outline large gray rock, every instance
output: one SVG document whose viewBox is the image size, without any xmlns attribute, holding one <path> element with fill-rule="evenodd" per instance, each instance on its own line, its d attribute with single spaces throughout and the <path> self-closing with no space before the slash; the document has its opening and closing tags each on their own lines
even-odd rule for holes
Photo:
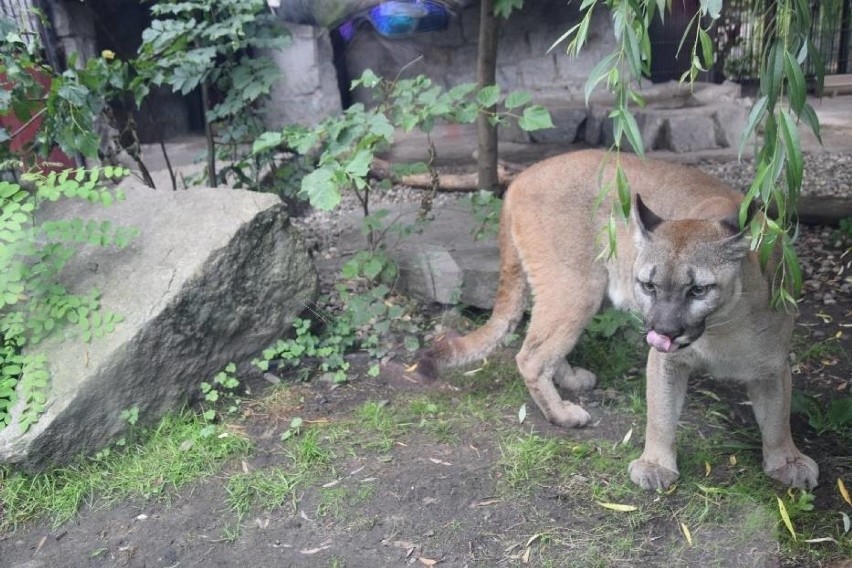
<svg viewBox="0 0 852 568">
<path fill-rule="evenodd" d="M 0 460 L 36 469 L 103 448 L 126 428 L 120 412 L 138 405 L 140 419 L 149 421 L 186 403 L 188 396 L 198 393 L 199 382 L 209 380 L 230 361 L 238 362 L 260 351 L 289 330 L 291 321 L 317 295 L 316 271 L 276 196 L 237 190 L 199 188 L 181 191 L 151 190 L 134 183 L 126 183 L 127 200 L 106 209 L 68 202 L 45 212 L 48 217 L 58 211 L 64 217 L 110 219 L 115 225 L 136 226 L 141 233 L 125 250 L 89 249 L 75 258 L 64 273 L 65 283 L 73 291 L 100 289 L 103 307 L 125 317 L 113 333 L 87 344 L 77 341 L 49 340 L 38 347 L 46 354 L 52 379 L 46 414 L 23 435 L 16 421 L 0 432 Z"/>
</svg>

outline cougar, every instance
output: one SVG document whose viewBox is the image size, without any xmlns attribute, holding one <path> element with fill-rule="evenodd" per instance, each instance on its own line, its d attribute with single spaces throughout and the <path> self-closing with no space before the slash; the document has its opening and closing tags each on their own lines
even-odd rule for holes
<svg viewBox="0 0 852 568">
<path fill-rule="evenodd" d="M 493 312 L 487 323 L 467 336 L 441 338 L 419 356 L 418 373 L 432 377 L 442 368 L 460 365 L 485 357 L 518 324 L 524 312 L 526 284 L 531 288 L 533 304 L 525 339 L 515 361 L 533 400 L 548 420 L 565 428 L 582 427 L 590 421 L 590 414 L 577 404 L 562 399 L 554 384 L 570 390 L 589 389 L 597 379 L 591 371 L 569 365 L 566 357 L 606 297 L 616 307 L 641 314 L 650 347 L 647 363 L 647 415 L 644 452 L 628 467 L 631 480 L 646 490 L 668 488 L 678 479 L 675 442 L 676 426 L 684 404 L 689 377 L 699 374 L 745 383 L 762 436 L 763 468 L 770 477 L 792 487 L 811 488 L 817 484 L 818 466 L 795 447 L 790 428 L 791 372 L 787 357 L 794 317 L 771 306 L 771 278 L 777 258 L 763 270 L 745 231 L 739 231 L 738 213 L 743 197 L 727 185 L 697 169 L 622 154 L 619 159 L 629 181 L 633 202 L 628 223 L 617 221 L 617 255 L 607 258 L 600 254 L 606 243 L 602 232 L 611 210 L 609 201 L 598 202 L 600 180 L 614 179 L 613 157 L 602 151 L 577 151 L 548 159 L 523 171 L 509 187 L 501 213 L 499 237 L 501 257 L 499 283 Z"/>
</svg>

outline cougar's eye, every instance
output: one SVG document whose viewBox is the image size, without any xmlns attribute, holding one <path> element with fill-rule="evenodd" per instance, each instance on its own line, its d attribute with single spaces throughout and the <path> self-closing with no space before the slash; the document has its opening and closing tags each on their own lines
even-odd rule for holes
<svg viewBox="0 0 852 568">
<path fill-rule="evenodd" d="M 654 294 L 656 290 L 655 286 L 652 282 L 648 281 L 641 281 L 640 284 L 644 292 L 650 295 L 650 294 Z"/>
<path fill-rule="evenodd" d="M 690 297 L 698 299 L 702 298 L 706 296 L 711 286 L 705 285 L 694 285 L 689 289 L 688 294 Z"/>
</svg>

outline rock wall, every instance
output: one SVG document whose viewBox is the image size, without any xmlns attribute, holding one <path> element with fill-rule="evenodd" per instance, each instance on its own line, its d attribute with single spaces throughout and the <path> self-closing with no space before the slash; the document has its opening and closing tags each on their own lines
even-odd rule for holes
<svg viewBox="0 0 852 568">
<path fill-rule="evenodd" d="M 608 13 L 602 10 L 596 12 L 590 27 L 588 44 L 579 58 L 570 58 L 565 52 L 565 45 L 561 44 L 547 53 L 553 43 L 579 20 L 579 3 L 560 0 L 540 0 L 526 3 L 522 11 L 513 13 L 508 20 L 501 20 L 497 72 L 497 81 L 504 90 L 524 89 L 536 93 L 581 94 L 586 77 L 602 56 L 613 49 L 615 41 Z M 475 4 L 459 11 L 447 30 L 393 40 L 382 38 L 366 24 L 346 47 L 346 64 L 350 77 L 356 78 L 368 68 L 385 77 L 426 75 L 444 87 L 475 81 L 477 45 L 479 29 L 479 5 Z M 354 99 L 369 103 L 368 94 L 356 91 Z"/>
</svg>

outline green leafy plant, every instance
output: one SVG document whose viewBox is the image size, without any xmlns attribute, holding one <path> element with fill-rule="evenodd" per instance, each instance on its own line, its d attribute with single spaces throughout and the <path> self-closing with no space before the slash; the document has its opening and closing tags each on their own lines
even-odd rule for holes
<svg viewBox="0 0 852 568">
<path fill-rule="evenodd" d="M 101 140 L 94 122 L 106 105 L 103 89 L 108 85 L 107 73 L 96 73 L 94 64 L 79 69 L 76 65 L 76 55 L 70 55 L 67 70 L 59 74 L 42 60 L 40 43 L 34 37 L 25 42 L 12 21 L 0 18 L 0 72 L 5 77 L 0 93 L 0 115 L 13 115 L 24 124 L 11 132 L 0 126 L 0 160 L 16 159 L 23 162 L 25 169 L 34 165 L 36 156 L 45 158 L 56 145 L 70 157 L 79 153 L 87 157 L 97 157 Z M 23 147 L 23 154 L 13 155 L 9 143 L 37 125 L 37 133 L 33 140 Z"/>
<path fill-rule="evenodd" d="M 270 13 L 264 0 L 165 0 L 150 6 L 154 20 L 143 33 L 143 40 L 136 63 L 140 76 L 154 84 L 165 84 L 183 95 L 200 88 L 206 114 L 207 158 L 207 179 L 212 185 L 232 178 L 236 184 L 255 188 L 259 186 L 263 167 L 268 164 L 268 155 L 244 152 L 242 147 L 252 143 L 263 131 L 259 104 L 280 76 L 277 66 L 269 56 L 257 55 L 256 50 L 283 48 L 289 43 L 289 36 Z M 227 159 L 229 164 L 221 171 L 217 172 L 216 159 Z"/>
<path fill-rule="evenodd" d="M 821 88 L 824 72 L 819 53 L 810 38 L 812 18 L 810 7 L 804 0 L 780 0 L 767 5 L 764 15 L 763 54 L 760 75 L 760 91 L 749 115 L 740 146 L 740 156 L 748 141 L 762 128 L 762 137 L 758 146 L 754 180 L 747 192 L 740 211 L 740 223 L 744 227 L 751 202 L 759 202 L 762 215 L 755 216 L 749 228 L 753 248 L 759 251 L 760 260 L 766 267 L 774 254 L 780 254 L 780 261 L 773 266 L 773 304 L 778 308 L 795 309 L 795 299 L 801 287 L 801 273 L 792 242 L 797 201 L 802 183 L 804 164 L 797 124 L 803 121 L 820 140 L 820 128 L 816 113 L 806 99 L 808 89 L 802 66 L 809 59 L 815 64 L 817 89 Z M 604 180 L 602 192 L 616 191 L 617 197 L 608 227 L 609 241 L 608 254 L 615 254 L 615 223 L 618 218 L 626 219 L 631 206 L 628 180 L 619 165 L 619 156 L 626 140 L 636 154 L 645 155 L 639 126 L 629 108 L 631 103 L 644 105 L 641 95 L 634 87 L 650 72 L 651 50 L 649 27 L 656 14 L 664 15 L 667 4 L 662 0 L 582 0 L 583 19 L 555 42 L 554 46 L 567 40 L 568 54 L 578 55 L 588 38 L 591 19 L 596 6 L 604 5 L 610 9 L 616 38 L 616 49 L 601 60 L 591 72 L 585 87 L 586 100 L 601 81 L 615 94 L 616 102 L 609 116 L 613 119 L 615 175 L 613 180 Z M 715 46 L 708 32 L 720 16 L 722 0 L 700 0 L 699 8 L 685 34 L 685 39 L 695 27 L 695 38 L 689 49 L 690 67 L 680 80 L 693 82 L 700 72 L 713 66 Z"/>
<path fill-rule="evenodd" d="M 808 420 L 808 424 L 819 434 L 831 432 L 852 438 L 852 396 L 834 398 L 824 403 L 819 398 L 794 390 L 792 401 L 792 412 L 806 416 Z"/>
<path fill-rule="evenodd" d="M 10 424 L 12 407 L 19 400 L 23 400 L 23 409 L 19 422 L 21 429 L 26 430 L 37 421 L 44 408 L 49 377 L 45 355 L 39 351 L 39 343 L 59 330 L 76 331 L 76 337 L 89 342 L 112 331 L 122 318 L 118 314 L 101 309 L 97 289 L 73 295 L 61 283 L 59 277 L 63 267 L 82 245 L 125 247 L 136 233 L 134 228 L 114 227 L 110 222 L 84 221 L 77 219 L 59 219 L 36 223 L 35 216 L 39 202 L 73 199 L 108 205 L 123 197 L 121 190 L 103 184 L 127 175 L 128 169 L 107 167 L 100 169 L 81 169 L 47 173 L 28 173 L 21 176 L 26 186 L 6 181 L 0 183 L 0 314 L 0 428 Z"/>
<path fill-rule="evenodd" d="M 445 91 L 425 76 L 389 81 L 368 70 L 352 84 L 373 90 L 376 102 L 371 108 L 356 103 L 340 115 L 327 118 L 311 129 L 291 126 L 259 136 L 252 148 L 254 154 L 267 154 L 283 148 L 299 156 L 311 156 L 317 166 L 301 180 L 300 196 L 319 209 L 332 209 L 340 203 L 344 192 L 352 191 L 360 204 L 367 247 L 345 263 L 342 270 L 343 283 L 335 291 L 346 307 L 316 336 L 306 321 L 296 322 L 294 338 L 281 341 L 266 352 L 256 364 L 265 369 L 274 358 L 297 368 L 304 358 L 322 357 L 320 371 L 332 373 L 335 381 L 345 380 L 350 366 L 343 356 L 349 349 L 363 349 L 376 361 L 386 354 L 393 340 L 386 339 L 392 332 L 402 336 L 401 345 L 411 352 L 419 347 L 413 327 L 404 317 L 405 309 L 389 300 L 398 271 L 386 250 L 388 237 L 406 235 L 418 230 L 428 217 L 438 180 L 435 164 L 437 151 L 430 134 L 437 122 L 473 122 L 479 113 L 502 101 L 504 110 L 490 112 L 489 118 L 495 124 L 516 119 L 523 129 L 532 130 L 553 126 L 545 107 L 531 104 L 531 95 L 521 92 L 503 94 L 497 85 L 477 90 L 474 84 L 464 84 Z M 423 194 L 417 219 L 411 225 L 388 219 L 388 210 L 372 211 L 372 194 L 390 186 L 389 180 L 378 184 L 371 177 L 375 154 L 390 147 L 397 129 L 407 132 L 418 129 L 425 133 L 430 157 L 428 163 L 406 164 L 392 168 L 392 176 L 415 170 L 431 172 L 432 187 Z M 492 212 L 499 209 L 499 202 L 479 198 Z M 380 367 L 374 362 L 367 373 L 376 375 Z M 298 371 L 303 375 L 308 372 L 303 368 Z"/>
<path fill-rule="evenodd" d="M 237 390 L 240 386 L 240 382 L 236 376 L 236 365 L 232 362 L 227 364 L 225 368 L 214 376 L 210 382 L 202 382 L 199 387 L 204 400 L 209 406 L 202 413 L 203 418 L 211 422 L 217 418 L 224 409 L 224 413 L 230 415 L 236 414 L 240 409 L 242 402 Z"/>
<path fill-rule="evenodd" d="M 432 173 L 433 187 L 424 193 L 419 218 L 423 219 L 430 213 L 432 196 L 437 188 L 437 177 L 434 167 L 437 150 L 431 138 L 431 132 L 437 122 L 471 123 L 479 113 L 503 100 L 504 110 L 490 113 L 489 118 L 494 124 L 516 119 L 523 130 L 532 130 L 553 127 L 548 111 L 540 105 L 531 104 L 531 96 L 524 92 L 502 93 L 499 86 L 490 86 L 477 91 L 475 84 L 461 84 L 447 91 L 433 84 L 432 80 L 422 75 L 410 79 L 386 80 L 368 70 L 353 82 L 353 87 L 372 89 L 376 103 L 370 109 L 361 104 L 354 104 L 339 116 L 329 117 L 312 129 L 289 127 L 279 132 L 266 132 L 254 143 L 253 152 L 262 153 L 282 146 L 301 155 L 316 154 L 317 167 L 301 181 L 301 195 L 318 209 L 332 209 L 340 203 L 343 190 L 355 193 L 363 211 L 369 248 L 373 250 L 379 246 L 383 230 L 371 210 L 371 191 L 388 186 L 373 184 L 370 179 L 371 168 L 376 153 L 387 148 L 394 141 L 395 128 L 409 133 L 417 128 L 426 134 L 430 160 L 427 164 L 404 165 L 407 170 L 413 166 Z"/>
</svg>

